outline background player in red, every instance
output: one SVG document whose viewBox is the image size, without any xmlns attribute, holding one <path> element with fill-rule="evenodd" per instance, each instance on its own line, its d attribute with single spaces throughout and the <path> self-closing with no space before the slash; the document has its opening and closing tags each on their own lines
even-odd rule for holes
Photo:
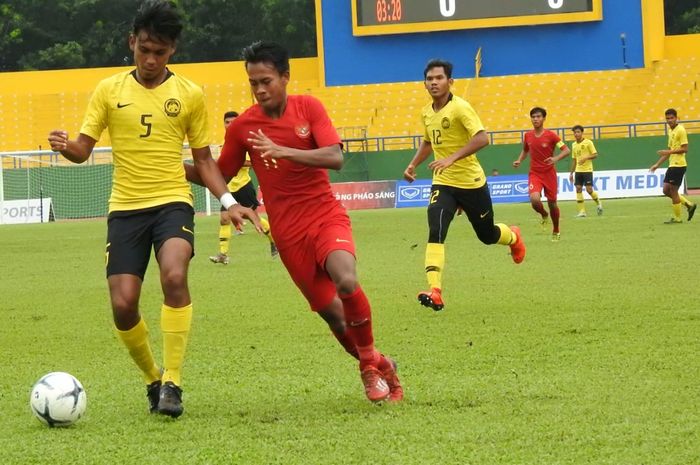
<svg viewBox="0 0 700 465">
<path fill-rule="evenodd" d="M 218 164 L 226 180 L 232 178 L 243 165 L 248 153 L 264 196 L 265 205 L 281 259 L 295 283 L 314 310 L 324 319 L 345 350 L 358 359 L 366 396 L 372 401 L 399 401 L 404 396 L 393 361 L 376 350 L 374 344 L 370 304 L 357 280 L 355 250 L 349 218 L 344 208 L 332 193 L 327 169 L 341 169 L 343 162 L 342 143 L 322 104 L 313 97 L 305 95 L 287 95 L 286 89 L 290 76 L 288 52 L 276 43 L 257 42 L 244 49 L 243 56 L 251 88 L 258 103 L 249 108 L 228 127 Z M 200 183 L 197 172 L 188 168 L 188 179 Z"/>
<path fill-rule="evenodd" d="M 513 166 L 517 168 L 529 153 L 531 157 L 529 176 L 529 195 L 532 208 L 541 215 L 541 224 L 545 227 L 551 215 L 552 227 L 552 241 L 560 241 L 559 223 L 560 213 L 557 203 L 557 176 L 555 167 L 557 162 L 569 155 L 570 150 L 561 140 L 557 134 L 544 128 L 544 124 L 547 113 L 545 109 L 540 107 L 531 108 L 530 114 L 533 130 L 527 132 L 524 137 L 523 148 L 517 159 L 513 162 Z M 541 193 L 543 189 L 549 208 L 549 214 L 541 202 Z M 560 155 L 554 156 L 555 148 L 560 148 Z"/>
</svg>

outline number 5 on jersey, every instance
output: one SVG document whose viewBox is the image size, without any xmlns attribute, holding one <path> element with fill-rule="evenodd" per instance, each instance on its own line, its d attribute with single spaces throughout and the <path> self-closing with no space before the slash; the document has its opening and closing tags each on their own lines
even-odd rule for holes
<svg viewBox="0 0 700 465">
<path fill-rule="evenodd" d="M 148 122 L 146 118 L 150 118 L 154 115 L 150 114 L 142 114 L 141 117 L 141 123 L 145 128 L 145 133 L 138 136 L 141 138 L 146 138 L 150 136 L 151 135 L 152 123 Z"/>
</svg>

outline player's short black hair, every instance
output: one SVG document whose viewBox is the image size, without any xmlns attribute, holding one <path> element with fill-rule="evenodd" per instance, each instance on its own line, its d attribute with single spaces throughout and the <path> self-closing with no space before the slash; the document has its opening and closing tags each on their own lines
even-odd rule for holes
<svg viewBox="0 0 700 465">
<path fill-rule="evenodd" d="M 453 65 L 448 61 L 440 59 L 431 59 L 426 65 L 424 72 L 424 79 L 427 77 L 427 73 L 432 69 L 438 67 L 442 67 L 444 71 L 447 78 L 450 79 L 452 78 Z"/>
<path fill-rule="evenodd" d="M 584 132 L 584 130 L 583 126 L 579 125 L 574 125 L 571 129 L 573 133 L 573 131 L 580 130 L 582 132 Z"/>
<path fill-rule="evenodd" d="M 183 26 L 182 20 L 175 3 L 171 1 L 157 0 L 145 0 L 141 5 L 133 21 L 133 34 L 138 35 L 140 31 L 145 31 L 149 36 L 163 42 L 176 42 L 180 36 Z"/>
<path fill-rule="evenodd" d="M 224 113 L 224 120 L 225 120 L 229 118 L 234 118 L 239 116 L 239 113 L 235 111 L 228 111 Z"/>
<path fill-rule="evenodd" d="M 248 64 L 264 63 L 272 65 L 281 75 L 290 71 L 289 60 L 289 53 L 284 47 L 274 42 L 257 41 L 244 48 L 242 52 L 242 57 L 247 68 Z"/>
<path fill-rule="evenodd" d="M 671 115 L 675 117 L 677 117 L 677 112 L 675 109 L 671 108 L 670 108 L 665 111 L 665 116 Z"/>
<path fill-rule="evenodd" d="M 530 114 L 531 118 L 534 114 L 538 113 L 542 114 L 542 115 L 545 119 L 547 115 L 547 111 L 544 108 L 540 107 L 534 107 L 530 110 Z"/>
</svg>

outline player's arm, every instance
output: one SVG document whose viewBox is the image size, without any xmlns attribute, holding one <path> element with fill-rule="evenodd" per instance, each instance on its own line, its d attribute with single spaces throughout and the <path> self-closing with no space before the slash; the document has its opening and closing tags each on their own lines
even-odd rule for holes
<svg viewBox="0 0 700 465">
<path fill-rule="evenodd" d="M 667 156 L 667 157 L 673 154 L 686 154 L 688 151 L 688 144 L 684 144 L 679 147 L 680 148 L 674 149 L 659 150 L 657 153 L 660 156 Z"/>
<path fill-rule="evenodd" d="M 671 150 L 659 150 L 658 152 L 659 158 L 657 162 L 653 164 L 650 168 L 650 172 L 652 172 L 652 173 L 668 160 L 671 154 Z"/>
<path fill-rule="evenodd" d="M 575 167 L 577 163 L 577 159 L 574 157 L 572 157 L 570 167 L 570 171 L 569 178 L 572 182 L 573 181 L 575 169 Z"/>
<path fill-rule="evenodd" d="M 211 151 L 209 146 L 205 146 L 200 148 L 191 148 L 194 163 L 193 167 L 197 174 L 185 165 L 186 173 L 189 169 L 189 176 L 186 179 L 196 183 L 205 185 L 216 197 L 220 199 L 221 204 L 226 208 L 232 221 L 236 225 L 242 225 L 243 221 L 243 217 L 248 218 L 255 226 L 258 232 L 262 232 L 262 228 L 260 224 L 260 220 L 256 212 L 250 208 L 244 207 L 237 203 L 229 191 L 225 180 L 216 162 L 211 155 Z"/>
<path fill-rule="evenodd" d="M 405 170 L 403 174 L 404 179 L 410 182 L 415 181 L 416 177 L 415 168 L 421 165 L 427 158 L 432 152 L 432 144 L 427 140 L 423 139 L 413 158 Z"/>
<path fill-rule="evenodd" d="M 570 150 L 566 144 L 560 141 L 557 145 L 559 147 L 560 151 L 559 155 L 552 157 L 551 160 L 552 164 L 555 164 L 566 157 L 570 154 Z"/>
<path fill-rule="evenodd" d="M 429 165 L 430 170 L 439 172 L 447 168 L 459 160 L 472 155 L 481 149 L 489 145 L 488 137 L 485 130 L 479 130 L 468 142 L 468 143 L 449 156 L 441 159 L 432 161 Z"/>
<path fill-rule="evenodd" d="M 518 168 L 524 160 L 528 155 L 528 150 L 526 145 L 524 145 L 519 155 L 515 161 L 513 163 L 513 167 Z"/>
<path fill-rule="evenodd" d="M 250 131 L 248 140 L 254 149 L 259 151 L 262 159 L 272 160 L 273 164 L 278 159 L 287 159 L 300 164 L 313 167 L 338 170 L 342 168 L 343 162 L 343 156 L 340 144 L 334 144 L 314 149 L 305 150 L 282 146 L 275 143 L 260 129 L 257 131 Z"/>
<path fill-rule="evenodd" d="M 48 140 L 53 151 L 60 152 L 65 158 L 74 163 L 82 163 L 86 161 L 92 152 L 97 141 L 81 132 L 75 140 L 69 140 L 67 131 L 61 130 L 54 130 L 49 133 Z"/>
</svg>

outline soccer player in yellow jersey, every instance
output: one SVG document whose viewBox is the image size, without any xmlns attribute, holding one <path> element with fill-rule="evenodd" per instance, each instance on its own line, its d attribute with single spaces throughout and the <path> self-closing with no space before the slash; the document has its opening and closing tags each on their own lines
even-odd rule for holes
<svg viewBox="0 0 700 465">
<path fill-rule="evenodd" d="M 248 156 L 243 167 L 239 170 L 238 174 L 229 181 L 228 188 L 237 202 L 246 207 L 256 210 L 259 205 L 256 190 L 249 173 L 251 163 Z M 219 244 L 219 253 L 208 258 L 214 263 L 229 264 L 229 257 L 228 255 L 230 239 L 232 234 L 231 221 L 226 209 L 222 205 L 220 213 Z M 270 253 L 273 258 L 279 254 L 274 241 L 270 232 L 270 227 L 268 222 L 265 218 L 259 217 L 263 232 L 268 238 L 270 242 Z M 224 115 L 224 127 L 226 130 L 231 123 L 239 114 L 234 111 L 227 111 Z M 237 225 L 236 230 L 242 234 L 242 229 Z"/>
<path fill-rule="evenodd" d="M 572 159 L 569 178 L 574 184 L 576 191 L 577 206 L 578 208 L 577 218 L 583 218 L 587 216 L 584 203 L 583 190 L 584 184 L 587 192 L 596 203 L 597 207 L 597 213 L 599 216 L 603 214 L 602 202 L 593 187 L 593 165 L 592 160 L 597 158 L 597 151 L 592 141 L 583 136 L 584 128 L 580 125 L 575 125 L 572 129 L 576 141 L 572 145 Z"/>
<path fill-rule="evenodd" d="M 486 132 L 478 116 L 469 103 L 451 93 L 453 65 L 444 60 L 430 60 L 424 71 L 424 84 L 433 101 L 425 106 L 421 116 L 425 128 L 424 137 L 414 157 L 405 170 L 403 176 L 409 183 L 416 179 L 415 169 L 433 152 L 435 159 L 427 165 L 433 172 L 432 190 L 427 211 L 429 232 L 425 258 L 425 269 L 430 290 L 418 294 L 418 301 L 423 305 L 437 311 L 444 309 L 442 294 L 442 274 L 445 262 L 445 242 L 449 226 L 458 208 L 463 209 L 479 239 L 485 244 L 502 244 L 510 247 L 514 263 L 522 263 L 526 250 L 518 227 L 494 223 L 494 213 L 485 174 L 476 156 L 477 151 L 487 146 L 489 142 Z"/>
<path fill-rule="evenodd" d="M 672 200 L 673 216 L 664 223 L 669 224 L 682 223 L 681 212 L 681 203 L 685 206 L 688 214 L 687 221 L 691 221 L 694 215 L 697 205 L 691 202 L 678 192 L 687 168 L 686 156 L 688 149 L 688 139 L 686 131 L 682 125 L 678 123 L 677 111 L 672 108 L 666 110 L 665 114 L 665 118 L 670 130 L 668 133 L 668 149 L 658 150 L 659 160 L 649 168 L 652 173 L 668 159 L 670 159 L 668 168 L 664 178 L 663 189 L 663 193 Z"/>
<path fill-rule="evenodd" d="M 202 89 L 169 70 L 167 65 L 182 29 L 182 22 L 174 3 L 160 0 L 146 0 L 137 12 L 128 44 L 134 56 L 135 70 L 119 73 L 100 82 L 92 95 L 79 135 L 72 141 L 65 130 L 52 130 L 48 137 L 52 150 L 59 151 L 71 162 L 81 163 L 87 160 L 105 127 L 109 131 L 112 143 L 114 170 L 107 225 L 106 271 L 116 332 L 145 379 L 150 410 L 176 418 L 182 414 L 181 370 L 192 317 L 192 305 L 187 282 L 188 265 L 194 253 L 194 217 L 192 192 L 186 179 L 182 159 L 183 139 L 188 139 L 196 169 L 208 187 L 227 207 L 234 222 L 240 223 L 244 215 L 260 228 L 256 213 L 235 203 L 210 152 L 208 119 Z M 147 327 L 139 312 L 139 301 L 144 276 L 152 249 L 156 254 L 164 299 L 161 309 L 161 328 L 163 335 L 163 364 L 161 369 L 155 361 L 150 345 Z"/>
</svg>

